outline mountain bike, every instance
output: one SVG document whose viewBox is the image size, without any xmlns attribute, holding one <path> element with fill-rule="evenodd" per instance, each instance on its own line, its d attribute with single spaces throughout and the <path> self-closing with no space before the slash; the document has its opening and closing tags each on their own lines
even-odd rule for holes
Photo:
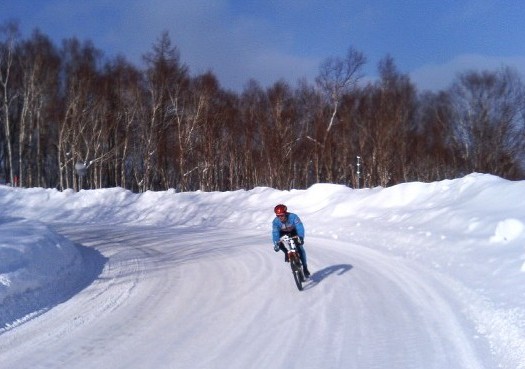
<svg viewBox="0 0 525 369">
<path fill-rule="evenodd" d="M 297 287 L 301 292 L 303 289 L 303 284 L 306 280 L 303 270 L 303 265 L 301 260 L 299 251 L 297 248 L 299 238 L 296 236 L 291 237 L 287 235 L 283 235 L 280 240 L 287 250 L 288 257 L 294 278 Z"/>
</svg>

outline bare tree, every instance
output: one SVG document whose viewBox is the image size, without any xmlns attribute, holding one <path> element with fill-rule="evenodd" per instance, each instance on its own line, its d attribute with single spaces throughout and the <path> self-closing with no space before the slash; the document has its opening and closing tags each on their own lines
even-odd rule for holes
<svg viewBox="0 0 525 369">
<path fill-rule="evenodd" d="M 270 178 L 275 184 L 281 188 L 287 188 L 293 178 L 293 170 L 294 156 L 298 140 L 294 127 L 296 120 L 295 106 L 291 89 L 289 85 L 283 81 L 278 81 L 267 90 L 269 106 L 269 119 L 266 126 L 262 127 L 265 137 L 265 157 L 269 170 Z"/>
<path fill-rule="evenodd" d="M 334 151 L 327 146 L 330 133 L 336 121 L 340 103 L 344 95 L 349 92 L 357 86 L 359 80 L 362 76 L 362 68 L 366 62 L 365 56 L 360 52 L 350 47 L 345 58 L 333 57 L 327 59 L 320 65 L 320 72 L 316 80 L 317 85 L 324 94 L 327 101 L 330 107 L 330 115 L 327 126 L 318 132 L 318 136 L 314 137 L 308 136 L 308 138 L 318 146 L 315 158 L 317 171 L 317 180 L 320 181 L 320 167 L 324 166 L 328 171 L 327 181 L 333 180 L 330 168 L 331 164 L 330 160 L 325 161 L 325 157 Z"/>
<path fill-rule="evenodd" d="M 224 134 L 225 120 L 225 112 L 221 102 L 226 102 L 226 97 L 221 93 L 218 81 L 211 71 L 204 74 L 194 79 L 191 85 L 191 93 L 196 104 L 199 108 L 200 112 L 199 134 L 195 135 L 196 145 L 196 161 L 199 188 L 204 191 L 218 190 L 218 180 L 220 176 L 220 169 L 224 164 L 225 158 L 223 144 L 226 138 Z M 235 148 L 231 146 L 231 151 Z"/>
<path fill-rule="evenodd" d="M 13 103 L 19 96 L 19 91 L 11 87 L 11 75 L 13 68 L 15 50 L 19 33 L 17 24 L 13 22 L 9 22 L 0 27 L 0 35 L 4 35 L 5 41 L 0 43 L 0 86 L 2 90 L 2 103 L 0 112 L 2 117 L 7 149 L 7 155 L 9 171 L 9 179 L 11 184 L 15 185 L 13 144 L 12 139 L 12 131 L 10 118 L 11 112 L 11 107 Z"/>
<path fill-rule="evenodd" d="M 20 184 L 24 186 L 45 186 L 47 182 L 46 178 L 50 177 L 46 172 L 54 172 L 53 168 L 45 167 L 46 155 L 51 157 L 52 153 L 48 151 L 49 143 L 55 141 L 51 133 L 50 124 L 55 121 L 52 115 L 53 107 L 57 100 L 60 60 L 56 50 L 48 38 L 38 31 L 34 31 L 31 39 L 21 44 L 19 57 L 22 76 L 22 95 L 20 121 L 18 132 L 18 170 L 20 178 Z"/>
<path fill-rule="evenodd" d="M 332 57 L 325 60 L 320 67 L 320 72 L 316 80 L 317 84 L 325 94 L 332 107 L 331 116 L 326 129 L 326 134 L 322 142 L 324 142 L 334 123 L 340 102 L 344 94 L 357 85 L 357 83 L 362 76 L 362 68 L 366 63 L 366 58 L 362 53 L 350 47 L 345 58 Z"/>
<path fill-rule="evenodd" d="M 240 171 L 240 175 L 245 178 L 250 178 L 250 183 L 254 186 L 271 186 L 271 177 L 267 175 L 267 168 L 272 167 L 272 163 L 265 160 L 267 156 L 266 147 L 266 136 L 264 128 L 268 123 L 268 100 L 265 92 L 258 82 L 254 80 L 250 80 L 245 87 L 239 102 L 239 124 L 244 133 L 245 141 L 240 156 L 247 165 Z M 230 156 L 230 160 L 229 167 L 233 168 L 237 164 L 233 161 L 237 160 L 235 156 Z M 240 128 L 235 126 L 231 128 L 237 132 Z"/>
<path fill-rule="evenodd" d="M 296 125 L 298 141 L 297 143 L 298 163 L 301 167 L 301 171 L 296 180 L 303 187 L 307 187 L 315 183 L 320 181 L 320 171 L 318 158 L 319 146 L 306 137 L 317 137 L 316 130 L 319 127 L 323 127 L 324 122 L 325 102 L 320 92 L 313 85 L 309 85 L 304 79 L 299 84 L 295 94 L 295 101 L 297 113 L 297 121 Z"/>
<path fill-rule="evenodd" d="M 460 75 L 458 80 L 451 89 L 451 95 L 454 102 L 456 129 L 455 133 L 456 143 L 460 149 L 466 164 L 466 172 L 476 171 L 493 173 L 505 177 L 513 174 L 519 165 L 516 161 L 517 157 L 519 144 L 515 139 L 516 133 L 523 124 L 524 89 L 518 74 L 507 68 L 497 72 L 468 72 Z"/>
<path fill-rule="evenodd" d="M 77 39 L 64 40 L 62 55 L 64 61 L 65 75 L 63 88 L 64 94 L 63 113 L 59 125 L 58 140 L 57 144 L 59 152 L 58 163 L 60 171 L 60 188 L 79 188 L 79 178 L 76 174 L 75 165 L 81 163 L 87 167 L 100 158 L 96 158 L 94 143 L 99 140 L 100 121 L 95 118 L 100 108 L 100 94 L 97 86 L 99 81 L 98 63 L 102 53 L 94 47 L 91 42 L 80 43 Z"/>
<path fill-rule="evenodd" d="M 212 71 L 192 77 L 165 31 L 144 57 L 144 70 L 139 70 L 121 57 L 106 62 L 101 69 L 102 54 L 89 42 L 81 43 L 75 39 L 65 40 L 60 51 L 43 35 L 36 30 L 28 41 L 19 40 L 16 23 L 6 23 L 0 30 L 0 166 L 12 184 L 18 176 L 20 185 L 79 189 L 121 186 L 136 191 L 175 189 L 182 191 L 199 190 L 209 191 L 268 186 L 284 189 L 307 187 L 316 182 L 350 184 L 354 186 L 385 186 L 412 180 L 438 180 L 476 171 L 489 172 L 509 179 L 523 179 L 525 171 L 525 93 L 520 76 L 509 68 L 494 72 L 470 72 L 461 74 L 449 90 L 418 95 L 408 77 L 397 70 L 391 57 L 387 56 L 379 64 L 379 80 L 364 85 L 359 83 L 366 58 L 351 47 L 344 58 L 328 58 L 322 63 L 314 85 L 301 80 L 296 89 L 281 79 L 265 89 L 252 79 L 240 95 L 222 89 Z M 76 175 L 76 163 L 81 168 L 89 168 L 84 177 Z M 361 182 L 357 176 L 355 159 L 360 156 Z"/>
<path fill-rule="evenodd" d="M 415 124 L 412 134 L 412 140 L 410 143 L 410 166 L 414 174 L 414 179 L 428 182 L 445 178 L 450 178 L 454 177 L 456 170 L 462 166 L 459 160 L 460 156 L 455 152 L 454 137 L 454 124 L 452 102 L 450 94 L 444 91 L 436 93 L 426 92 L 419 97 L 415 114 Z"/>
<path fill-rule="evenodd" d="M 149 110 L 147 120 L 143 121 L 142 145 L 144 156 L 144 166 L 141 190 L 152 189 L 162 181 L 164 187 L 179 181 L 178 187 L 185 191 L 187 178 L 190 169 L 186 167 L 187 152 L 191 149 L 191 137 L 196 120 L 195 115 L 199 113 L 195 110 L 191 116 L 187 110 L 185 103 L 188 80 L 188 74 L 187 67 L 180 62 L 180 56 L 177 48 L 171 45 L 171 41 L 168 33 L 164 32 L 159 39 L 153 46 L 153 50 L 144 56 L 147 67 L 146 74 L 146 81 L 149 98 Z M 173 165 L 174 161 L 179 164 L 177 170 Z"/>
<path fill-rule="evenodd" d="M 105 79 L 105 96 L 111 106 L 108 116 L 111 122 L 106 140 L 109 148 L 114 151 L 109 170 L 113 178 L 109 181 L 114 185 L 129 188 L 135 188 L 131 180 L 133 171 L 134 153 L 134 145 L 139 124 L 139 117 L 144 116 L 141 112 L 145 104 L 141 73 L 121 56 L 106 64 Z"/>
<path fill-rule="evenodd" d="M 372 133 L 376 137 L 374 153 L 377 157 L 377 169 L 380 181 L 380 185 L 385 186 L 390 183 L 407 182 L 409 178 L 408 155 L 409 134 L 411 129 L 411 121 L 415 108 L 415 89 L 407 76 L 399 73 L 391 56 L 386 56 L 379 64 L 380 81 L 377 108 L 378 115 L 376 132 Z"/>
</svg>

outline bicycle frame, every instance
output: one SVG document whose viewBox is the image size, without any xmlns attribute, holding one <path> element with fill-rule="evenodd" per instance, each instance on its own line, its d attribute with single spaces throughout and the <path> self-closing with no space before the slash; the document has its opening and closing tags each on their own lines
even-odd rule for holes
<svg viewBox="0 0 525 369">
<path fill-rule="evenodd" d="M 299 238 L 296 236 L 291 237 L 287 235 L 283 235 L 280 240 L 287 250 L 288 256 L 294 279 L 299 290 L 303 290 L 302 284 L 306 279 L 304 275 L 302 264 L 300 256 L 299 251 L 296 246 L 296 242 Z"/>
<path fill-rule="evenodd" d="M 296 243 L 297 236 L 291 237 L 287 235 L 285 235 L 280 238 L 280 240 L 287 250 L 288 255 L 290 259 L 299 257 L 299 251 L 297 250 Z"/>
</svg>

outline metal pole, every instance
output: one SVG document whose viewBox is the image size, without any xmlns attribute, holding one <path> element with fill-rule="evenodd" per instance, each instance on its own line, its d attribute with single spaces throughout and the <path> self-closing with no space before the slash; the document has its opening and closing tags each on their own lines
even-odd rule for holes
<svg viewBox="0 0 525 369">
<path fill-rule="evenodd" d="M 359 156 L 357 156 L 357 189 L 361 188 L 360 187 L 360 164 L 361 166 L 360 161 L 361 157 Z"/>
</svg>

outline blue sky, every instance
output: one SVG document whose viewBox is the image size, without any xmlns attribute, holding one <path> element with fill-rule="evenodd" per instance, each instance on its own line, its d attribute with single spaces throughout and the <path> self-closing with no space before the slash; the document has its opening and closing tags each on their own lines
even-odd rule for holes
<svg viewBox="0 0 525 369">
<path fill-rule="evenodd" d="M 211 70 L 217 77 L 224 88 L 240 91 L 251 77 L 267 87 L 282 77 L 293 85 L 303 76 L 313 83 L 322 61 L 328 57 L 344 57 L 349 47 L 359 50 L 368 58 L 365 72 L 370 79 L 377 75 L 377 63 L 387 55 L 392 56 L 399 70 L 408 74 L 420 89 L 437 90 L 447 88 L 457 73 L 469 70 L 496 70 L 504 66 L 512 67 L 525 76 L 525 7 L 521 0 L 447 0 L 435 1 L 413 0 L 140 0 L 0 0 L 0 24 L 9 19 L 19 20 L 23 37 L 28 37 L 33 29 L 38 28 L 59 46 L 63 39 L 75 36 L 81 40 L 90 40 L 110 58 L 120 53 L 136 65 L 141 67 L 141 56 L 148 51 L 164 30 L 168 31 L 173 44 L 179 49 L 182 60 L 194 75 Z"/>
</svg>

